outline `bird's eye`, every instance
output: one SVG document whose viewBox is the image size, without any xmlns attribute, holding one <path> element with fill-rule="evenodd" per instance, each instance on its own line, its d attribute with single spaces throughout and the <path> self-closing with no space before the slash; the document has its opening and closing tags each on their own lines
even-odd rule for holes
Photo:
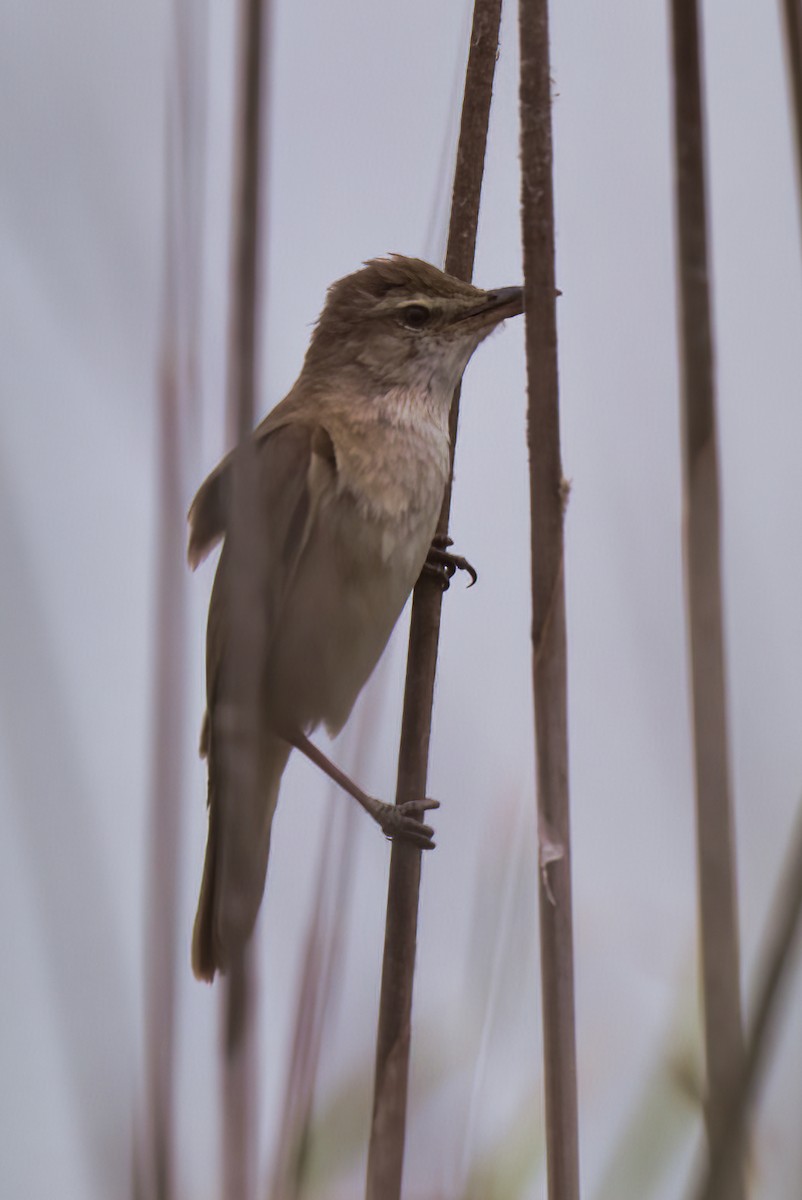
<svg viewBox="0 0 802 1200">
<path fill-rule="evenodd" d="M 430 309 L 423 305 L 417 304 L 412 304 L 404 307 L 401 311 L 401 319 L 403 324 L 407 327 L 413 329 L 421 329 L 428 323 L 432 315 Z"/>
</svg>

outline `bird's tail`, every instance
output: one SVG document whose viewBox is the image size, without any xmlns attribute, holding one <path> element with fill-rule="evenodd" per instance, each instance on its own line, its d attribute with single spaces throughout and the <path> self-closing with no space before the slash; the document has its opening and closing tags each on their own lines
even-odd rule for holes
<svg viewBox="0 0 802 1200">
<path fill-rule="evenodd" d="M 209 830 L 201 888 L 192 941 L 192 967 L 196 978 L 211 982 L 216 971 L 225 971 L 236 955 L 242 951 L 253 930 L 264 891 L 270 843 L 270 835 L 281 779 L 290 751 L 289 743 L 272 735 L 259 738 L 259 790 L 252 803 L 248 802 L 245 788 L 241 796 L 234 785 L 236 774 L 227 782 L 225 795 L 221 786 L 219 760 L 209 726 L 205 724 L 201 747 L 208 752 L 209 782 Z"/>
</svg>

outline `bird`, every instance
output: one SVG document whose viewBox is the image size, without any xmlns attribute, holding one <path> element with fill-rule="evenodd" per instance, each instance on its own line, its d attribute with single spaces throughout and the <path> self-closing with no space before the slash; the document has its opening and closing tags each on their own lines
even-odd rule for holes
<svg viewBox="0 0 802 1200">
<path fill-rule="evenodd" d="M 264 892 L 272 824 L 283 773 L 292 749 L 300 750 L 361 803 L 388 836 L 432 849 L 433 830 L 422 819 L 438 802 L 426 798 L 398 806 L 369 797 L 315 746 L 309 736 L 321 723 L 332 736 L 341 730 L 379 658 L 414 586 L 424 569 L 438 573 L 446 585 L 456 567 L 472 567 L 447 550 L 451 540 L 434 537 L 450 468 L 449 414 L 455 389 L 478 344 L 505 319 L 523 313 L 522 288 L 480 289 L 419 259 L 396 254 L 374 259 L 330 286 L 296 383 L 243 443 L 223 459 L 201 486 L 189 509 L 188 562 L 193 569 L 223 540 L 210 600 L 206 652 L 206 706 L 199 749 L 208 766 L 208 837 L 191 953 L 195 977 L 210 982 L 233 965 L 251 937 Z"/>
</svg>

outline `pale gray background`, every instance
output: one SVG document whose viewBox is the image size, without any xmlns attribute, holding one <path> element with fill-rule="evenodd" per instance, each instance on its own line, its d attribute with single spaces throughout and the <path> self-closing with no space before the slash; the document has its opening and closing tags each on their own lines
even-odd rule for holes
<svg viewBox="0 0 802 1200">
<path fill-rule="evenodd" d="M 0 843 L 2 1062 L 0 1169 L 4 1196 L 105 1200 L 126 1194 L 141 1070 L 145 859 L 152 723 L 154 566 L 157 528 L 155 391 L 163 243 L 165 95 L 172 54 L 168 3 L 2 1 L 0 5 L 0 271 L 2 275 L 0 455 L 0 776 L 5 834 Z M 567 519 L 571 750 L 583 1179 L 588 1196 L 634 1196 L 608 1172 L 655 1071 L 668 1092 L 655 1124 L 672 1142 L 673 1168 L 653 1194 L 676 1197 L 693 1159 L 695 1112 L 671 1081 L 693 1050 L 697 996 L 692 803 L 683 604 L 667 16 L 664 3 L 554 4 L 553 55 L 561 386 L 565 471 L 574 484 Z M 481 572 L 471 593 L 458 581 L 446 598 L 429 787 L 440 800 L 437 850 L 425 863 L 415 1001 L 414 1108 L 409 1130 L 408 1197 L 459 1197 L 466 1165 L 495 1145 L 540 1087 L 523 328 L 517 320 L 483 346 L 466 374 L 453 517 L 455 539 Z M 802 257 L 778 11 L 773 3 L 713 0 L 705 6 L 716 327 L 721 427 L 727 634 L 745 974 L 749 975 L 802 782 L 801 454 Z M 273 33 L 263 412 L 293 381 L 328 282 L 389 249 L 441 260 L 469 18 L 467 2 L 278 1 Z M 179 1004 L 179 1169 L 186 1196 L 216 1196 L 218 992 L 191 979 L 188 946 L 205 837 L 204 771 L 193 755 L 202 705 L 203 627 L 212 563 L 190 580 L 191 710 L 187 717 Z M 292 762 L 282 793 L 260 939 L 264 1162 L 270 1161 L 300 959 L 329 810 L 348 807 L 305 762 Z M 199 407 L 185 501 L 221 453 L 233 45 L 230 6 L 211 3 L 206 36 L 198 7 L 196 77 L 206 105 L 206 164 L 197 194 L 204 221 Z M 326 1035 L 319 1095 L 333 1096 L 351 1070 L 369 1074 L 377 1006 L 388 846 L 358 814 L 342 991 Z M 487 287 L 520 281 L 515 7 L 504 19 L 475 275 Z M 797 992 L 774 1061 L 755 1143 L 756 1195 L 777 1200 L 799 1192 L 802 1022 Z M 358 712 L 373 708 L 378 724 L 360 778 L 379 795 L 393 794 L 406 617 Z M 328 1193 L 351 1200 L 362 1187 L 359 1161 Z M 334 752 L 347 767 L 356 761 L 351 729 Z M 428 1092 L 426 1080 L 441 1056 L 449 1069 Z M 543 1195 L 542 1172 L 524 1195 Z"/>
</svg>

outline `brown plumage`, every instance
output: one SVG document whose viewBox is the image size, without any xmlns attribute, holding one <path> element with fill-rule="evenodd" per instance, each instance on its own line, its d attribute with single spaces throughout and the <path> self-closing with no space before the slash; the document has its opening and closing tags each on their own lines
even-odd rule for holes
<svg viewBox="0 0 802 1200">
<path fill-rule="evenodd" d="M 203 484 L 190 508 L 189 562 L 194 567 L 225 537 L 211 598 L 207 637 L 207 710 L 201 742 L 209 767 L 209 837 L 191 955 L 196 976 L 209 980 L 228 965 L 252 932 L 264 889 L 272 822 L 282 774 L 293 744 L 318 759 L 304 737 L 322 722 L 332 734 L 341 728 L 380 655 L 428 555 L 449 468 L 448 418 L 451 396 L 475 347 L 499 321 L 522 311 L 520 288 L 488 293 L 450 277 L 420 260 L 394 256 L 375 260 L 330 288 L 297 384 L 252 434 L 246 449 L 227 456 Z M 343 782 L 387 831 L 429 846 L 431 830 Z M 251 677 L 252 711 L 243 711 L 244 675 Z M 237 492 L 238 463 L 251 482 Z M 246 743 L 255 762 L 243 765 L 241 749 Z M 246 590 L 251 608 L 238 603 L 237 588 Z"/>
</svg>

